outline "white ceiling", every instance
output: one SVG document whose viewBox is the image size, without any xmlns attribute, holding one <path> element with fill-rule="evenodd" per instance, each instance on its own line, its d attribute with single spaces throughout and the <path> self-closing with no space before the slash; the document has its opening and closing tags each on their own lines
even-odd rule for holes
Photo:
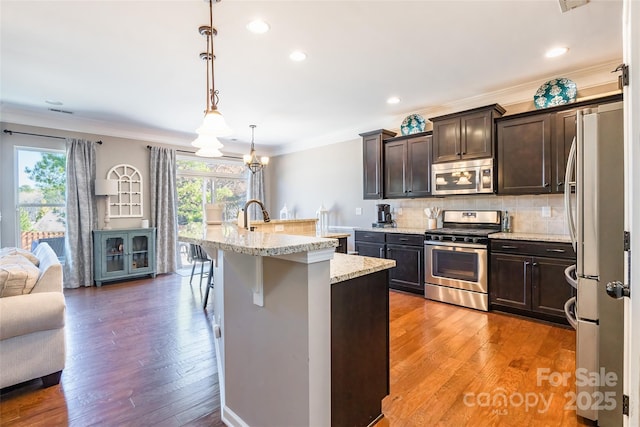
<svg viewBox="0 0 640 427">
<path fill-rule="evenodd" d="M 215 40 L 215 87 L 220 90 L 220 110 L 235 133 L 225 141 L 227 148 L 250 141 L 250 124 L 256 124 L 256 151 L 281 152 L 356 138 L 359 132 L 385 127 L 398 127 L 405 114 L 449 104 L 454 101 L 533 82 L 616 60 L 622 57 L 622 1 L 593 0 L 585 6 L 562 14 L 557 0 L 515 1 L 396 1 L 339 1 L 317 0 L 260 1 L 226 0 L 214 5 L 214 24 L 220 33 Z M 201 0 L 15 1 L 1 0 L 1 96 L 3 121 L 54 126 L 63 129 L 186 145 L 194 138 L 205 107 L 205 63 L 198 58 L 206 43 L 196 29 L 208 23 L 208 2 Z M 260 36 L 248 32 L 244 26 L 257 16 L 269 22 L 272 30 Z M 553 59 L 544 58 L 544 51 L 558 44 L 570 47 L 569 54 Z M 288 54 L 296 48 L 305 51 L 309 58 L 300 64 L 289 61 Z M 63 101 L 61 109 L 71 111 L 73 115 L 50 112 L 45 100 Z M 393 94 L 403 101 L 391 106 L 384 101 Z"/>
</svg>

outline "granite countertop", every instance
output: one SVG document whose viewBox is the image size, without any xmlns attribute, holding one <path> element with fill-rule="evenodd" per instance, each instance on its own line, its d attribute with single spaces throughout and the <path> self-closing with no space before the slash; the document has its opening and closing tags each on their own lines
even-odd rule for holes
<svg viewBox="0 0 640 427">
<path fill-rule="evenodd" d="M 269 223 L 265 223 L 264 221 L 260 220 L 250 220 L 251 224 L 283 224 L 309 222 L 316 222 L 318 218 L 309 218 L 307 219 L 302 218 L 298 219 L 270 219 Z"/>
<path fill-rule="evenodd" d="M 394 260 L 374 258 L 355 255 L 351 255 L 335 253 L 333 258 L 330 262 L 330 283 L 333 284 L 387 269 L 395 267 L 396 263 Z"/>
<path fill-rule="evenodd" d="M 520 240 L 539 241 L 548 242 L 571 243 L 571 239 L 569 235 L 552 234 L 532 233 L 517 233 L 519 232 L 509 233 L 500 232 L 498 233 L 493 233 L 489 235 L 490 239 Z"/>
<path fill-rule="evenodd" d="M 329 233 L 321 237 L 328 238 L 338 239 L 341 238 L 346 238 L 350 236 L 350 233 L 343 233 L 333 232 L 329 232 Z"/>
<path fill-rule="evenodd" d="M 391 228 L 364 227 L 355 227 L 355 230 L 362 231 L 378 232 L 395 233 L 411 234 L 424 235 L 426 230 L 421 228 L 397 228 L 399 227 Z"/>
<path fill-rule="evenodd" d="M 203 248 L 216 249 L 255 256 L 276 256 L 338 247 L 338 240 L 331 238 L 324 238 L 274 233 L 252 232 L 234 225 L 223 224 L 216 226 L 207 226 L 203 231 L 190 233 L 186 232 L 179 233 L 179 240 L 188 243 L 200 244 Z"/>
</svg>

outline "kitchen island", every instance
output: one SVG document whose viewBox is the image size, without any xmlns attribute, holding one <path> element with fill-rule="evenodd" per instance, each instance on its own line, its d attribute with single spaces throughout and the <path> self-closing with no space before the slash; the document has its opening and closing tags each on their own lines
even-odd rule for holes
<svg viewBox="0 0 640 427">
<path fill-rule="evenodd" d="M 396 264 L 390 260 L 335 254 L 334 249 L 338 242 L 334 239 L 251 232 L 232 226 L 207 227 L 201 235 L 180 235 L 180 240 L 201 245 L 214 261 L 214 331 L 219 371 L 222 421 L 231 426 L 287 425 L 297 426 L 354 425 L 366 426 L 381 415 L 381 400 L 388 392 L 388 269 Z"/>
</svg>

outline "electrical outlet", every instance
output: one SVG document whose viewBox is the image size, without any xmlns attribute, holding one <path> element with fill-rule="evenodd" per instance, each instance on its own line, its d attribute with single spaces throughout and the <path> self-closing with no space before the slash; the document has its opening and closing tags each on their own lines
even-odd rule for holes
<svg viewBox="0 0 640 427">
<path fill-rule="evenodd" d="M 358 207 L 356 208 L 355 209 L 355 215 L 362 215 L 362 208 Z"/>
<path fill-rule="evenodd" d="M 544 218 L 550 218 L 551 216 L 551 207 L 549 206 L 543 206 L 541 209 L 541 216 Z"/>
<path fill-rule="evenodd" d="M 274 231 L 277 232 L 283 232 L 284 230 L 284 225 L 280 224 L 276 225 L 275 224 Z"/>
</svg>

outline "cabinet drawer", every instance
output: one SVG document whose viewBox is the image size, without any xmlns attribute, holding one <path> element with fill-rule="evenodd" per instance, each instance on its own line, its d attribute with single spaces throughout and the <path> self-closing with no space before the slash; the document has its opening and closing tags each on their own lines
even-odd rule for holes
<svg viewBox="0 0 640 427">
<path fill-rule="evenodd" d="M 355 241 L 367 242 L 380 243 L 385 243 L 385 232 L 367 231 L 363 231 L 355 230 Z"/>
<path fill-rule="evenodd" d="M 387 233 L 386 238 L 386 243 L 405 245 L 420 246 L 424 245 L 425 236 L 421 234 L 417 235 L 413 234 L 391 233 Z"/>
<path fill-rule="evenodd" d="M 518 240 L 491 240 L 491 249 L 492 253 L 509 253 L 536 256 L 540 256 L 565 259 L 575 259 L 576 255 L 571 244 L 554 242 L 538 242 Z"/>
</svg>

